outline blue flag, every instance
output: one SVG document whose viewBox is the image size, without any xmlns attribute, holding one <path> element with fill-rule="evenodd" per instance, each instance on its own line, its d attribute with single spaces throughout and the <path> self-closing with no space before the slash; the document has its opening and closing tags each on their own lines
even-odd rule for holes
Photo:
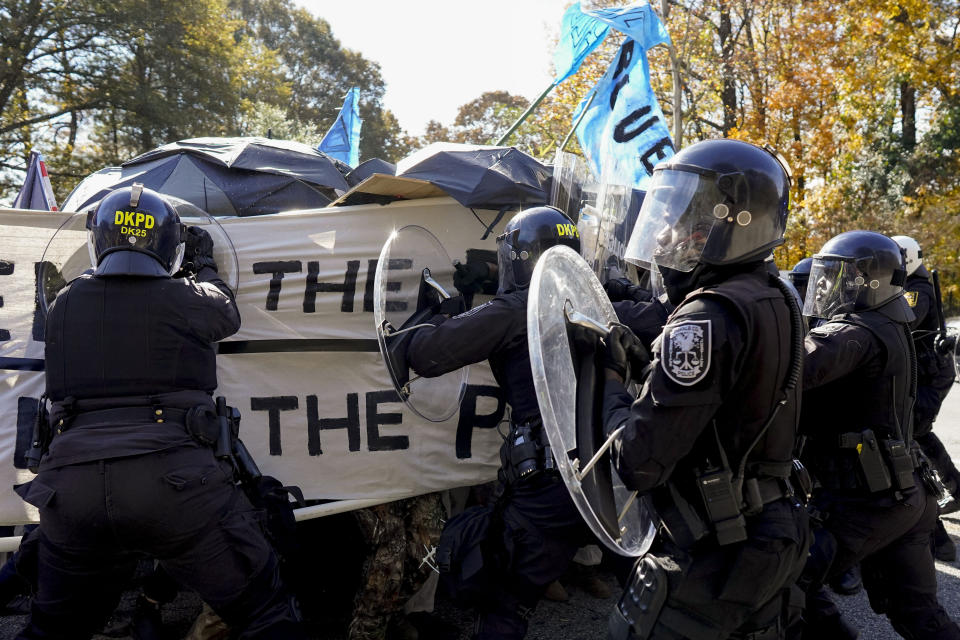
<svg viewBox="0 0 960 640">
<path fill-rule="evenodd" d="M 578 139 L 594 174 L 607 179 L 615 172 L 616 182 L 637 189 L 644 190 L 656 164 L 673 155 L 674 149 L 664 117 L 650 85 L 649 70 L 645 49 L 632 39 L 627 38 L 604 76 L 581 103 L 573 120 L 586 108 L 586 113 L 577 130 Z"/>
<path fill-rule="evenodd" d="M 336 159 L 341 160 L 354 168 L 359 162 L 359 152 L 360 132 L 362 121 L 359 115 L 359 89 L 355 87 L 349 90 L 336 120 L 324 136 L 317 149 Z"/>
<path fill-rule="evenodd" d="M 570 6 L 563 15 L 561 26 L 561 32 L 554 58 L 554 64 L 557 76 L 554 81 L 554 86 L 558 85 L 572 75 L 575 74 L 585 59 L 603 40 L 609 31 L 609 27 L 601 21 L 582 12 L 578 1 Z"/>
<path fill-rule="evenodd" d="M 29 209 L 49 211 L 57 211 L 57 205 L 50 180 L 41 154 L 32 150 L 31 152 L 23 186 L 14 201 L 12 207 L 22 209 Z"/>
<path fill-rule="evenodd" d="M 611 7 L 584 11 L 584 13 L 606 24 L 637 42 L 640 46 L 647 50 L 658 44 L 667 44 L 671 41 L 669 35 L 656 13 L 646 0 L 624 7 Z"/>
</svg>

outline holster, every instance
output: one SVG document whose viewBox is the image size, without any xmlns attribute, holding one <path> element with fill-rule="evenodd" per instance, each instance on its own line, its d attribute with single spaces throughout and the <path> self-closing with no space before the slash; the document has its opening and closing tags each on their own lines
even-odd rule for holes
<svg viewBox="0 0 960 640">
<path fill-rule="evenodd" d="M 859 468 L 865 488 L 871 493 L 883 492 L 890 489 L 905 490 L 915 487 L 914 473 L 917 463 L 904 441 L 893 438 L 879 441 L 871 428 L 858 433 L 854 432 L 840 434 L 839 440 L 840 449 L 856 451 Z"/>
<path fill-rule="evenodd" d="M 880 443 L 871 429 L 867 429 L 861 432 L 851 432 L 840 434 L 839 439 L 839 449 L 856 451 L 859 468 L 864 485 L 871 494 L 887 490 L 893 486 L 887 466 L 884 460 Z"/>
</svg>

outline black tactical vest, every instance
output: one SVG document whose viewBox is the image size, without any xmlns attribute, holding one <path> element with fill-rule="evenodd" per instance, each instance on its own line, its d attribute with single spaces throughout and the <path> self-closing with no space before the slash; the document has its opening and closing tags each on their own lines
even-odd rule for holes
<svg viewBox="0 0 960 640">
<path fill-rule="evenodd" d="M 705 298 L 721 299 L 732 312 L 730 320 L 739 319 L 745 344 L 731 372 L 723 376 L 732 382 L 724 391 L 724 402 L 714 417 L 720 440 L 732 465 L 736 466 L 771 415 L 781 398 L 791 365 L 792 340 L 801 338 L 792 336 L 789 304 L 781 291 L 770 283 L 768 274 L 762 270 L 737 275 L 719 284 L 692 292 L 677 311 L 691 300 Z M 769 475 L 764 469 L 764 463 L 789 463 L 792 458 L 800 405 L 799 383 L 789 392 L 787 404 L 781 408 L 765 433 L 748 455 L 747 476 Z M 701 441 L 715 438 L 709 427 L 701 437 Z M 711 445 L 707 444 L 701 448 L 708 451 Z"/>
<path fill-rule="evenodd" d="M 830 321 L 855 325 L 868 329 L 876 339 L 879 349 L 871 364 L 843 377 L 815 389 L 805 391 L 804 401 L 809 413 L 804 413 L 804 430 L 816 439 L 818 449 L 828 448 L 841 433 L 856 432 L 871 428 L 878 438 L 904 440 L 909 444 L 912 427 L 912 409 L 915 397 L 915 371 L 913 361 L 913 344 L 906 324 L 891 319 L 878 310 L 846 314 L 842 319 Z"/>
<path fill-rule="evenodd" d="M 217 386 L 215 348 L 210 342 L 197 338 L 205 333 L 204 326 L 214 320 L 210 317 L 189 317 L 184 312 L 186 297 L 196 295 L 183 280 L 167 278 L 111 277 L 83 276 L 72 282 L 57 298 L 48 315 L 46 329 L 46 381 L 48 395 L 53 402 L 71 396 L 77 399 L 150 395 L 187 390 L 212 392 Z"/>
<path fill-rule="evenodd" d="M 540 414 L 532 374 L 526 328 L 526 308 L 528 291 L 525 289 L 500 295 L 516 312 L 510 319 L 511 325 L 506 347 L 489 355 L 488 361 L 498 386 L 502 389 L 511 408 L 512 422 L 518 423 L 538 421 Z"/>
</svg>

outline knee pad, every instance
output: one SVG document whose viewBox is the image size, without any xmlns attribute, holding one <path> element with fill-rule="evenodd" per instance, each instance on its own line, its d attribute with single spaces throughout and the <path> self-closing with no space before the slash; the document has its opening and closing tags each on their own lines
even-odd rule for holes
<svg viewBox="0 0 960 640">
<path fill-rule="evenodd" d="M 649 556 L 644 556 L 637 563 L 622 595 L 608 622 L 608 639 L 613 640 L 646 640 L 652 633 L 667 597 L 669 588 L 666 572 Z"/>
</svg>

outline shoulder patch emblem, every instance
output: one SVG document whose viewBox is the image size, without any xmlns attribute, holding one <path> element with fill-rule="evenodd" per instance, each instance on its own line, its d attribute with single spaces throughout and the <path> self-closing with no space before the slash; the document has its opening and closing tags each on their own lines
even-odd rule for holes
<svg viewBox="0 0 960 640">
<path fill-rule="evenodd" d="M 673 381 L 684 386 L 691 386 L 704 379 L 710 368 L 712 345 L 712 325 L 710 320 L 692 320 L 673 325 L 669 325 L 664 328 L 661 345 L 660 362 L 665 373 Z"/>
<path fill-rule="evenodd" d="M 918 298 L 918 291 L 904 291 L 904 297 L 911 308 L 916 306 Z"/>
</svg>

